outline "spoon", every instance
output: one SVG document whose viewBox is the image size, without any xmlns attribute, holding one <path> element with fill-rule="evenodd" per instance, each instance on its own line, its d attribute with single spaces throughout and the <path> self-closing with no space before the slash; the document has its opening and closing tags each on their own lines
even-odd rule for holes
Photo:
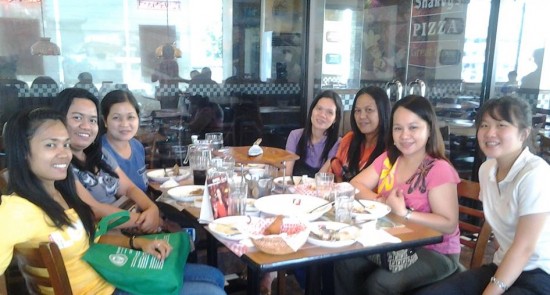
<svg viewBox="0 0 550 295">
<path fill-rule="evenodd" d="M 333 206 L 335 202 L 336 201 L 334 201 L 318 206 L 307 212 L 308 214 L 317 211 L 317 210 L 326 206 Z"/>
</svg>

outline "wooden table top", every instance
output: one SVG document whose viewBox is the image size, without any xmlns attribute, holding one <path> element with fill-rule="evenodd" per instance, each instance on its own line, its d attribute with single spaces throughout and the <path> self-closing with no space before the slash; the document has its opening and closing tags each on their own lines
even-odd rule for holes
<svg viewBox="0 0 550 295">
<path fill-rule="evenodd" d="M 213 152 L 215 156 L 219 156 L 221 157 L 229 155 L 234 158 L 236 163 L 248 164 L 249 163 L 268 164 L 280 168 L 284 168 L 284 162 L 289 161 L 294 161 L 299 159 L 299 156 L 291 152 L 278 148 L 262 146 L 263 154 L 254 157 L 248 156 L 248 151 L 251 146 L 243 146 L 239 147 L 225 147 L 222 150 Z"/>
<path fill-rule="evenodd" d="M 267 272 L 285 269 L 291 269 L 311 264 L 324 262 L 365 255 L 421 246 L 441 242 L 443 235 L 439 232 L 418 224 L 407 222 L 404 227 L 399 227 L 388 229 L 389 233 L 401 239 L 401 243 L 382 244 L 366 247 L 359 243 L 355 243 L 347 247 L 333 248 L 321 247 L 307 243 L 300 249 L 296 252 L 284 255 L 272 255 L 254 249 L 242 255 L 241 259 L 250 266 L 262 272 Z M 214 235 L 219 242 L 227 246 L 233 242 L 218 237 Z M 390 214 L 390 219 L 397 220 L 397 216 Z M 210 228 L 206 227 L 207 231 Z"/>
</svg>

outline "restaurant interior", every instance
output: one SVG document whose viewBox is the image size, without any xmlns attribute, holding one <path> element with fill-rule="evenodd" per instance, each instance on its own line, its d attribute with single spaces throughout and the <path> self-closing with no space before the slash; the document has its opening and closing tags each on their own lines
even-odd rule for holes
<svg viewBox="0 0 550 295">
<path fill-rule="evenodd" d="M 549 5 L 546 0 L 407 0 L 141 0 L 94 0 L 70 1 L 48 0 L 0 0 L 0 127 L 18 110 L 30 106 L 46 106 L 55 104 L 56 95 L 65 88 L 76 87 L 87 89 L 100 99 L 112 89 L 131 90 L 141 106 L 139 138 L 146 148 L 148 166 L 154 168 L 182 165 L 192 135 L 204 136 L 206 132 L 223 132 L 224 146 L 249 146 L 260 137 L 263 146 L 284 149 L 290 131 L 304 126 L 308 110 L 314 96 L 324 90 L 333 90 L 341 96 L 344 108 L 340 132 L 342 136 L 351 129 L 349 119 L 354 96 L 362 87 L 374 85 L 385 89 L 392 103 L 409 94 L 425 96 L 435 108 L 450 160 L 463 179 L 477 180 L 477 170 L 483 159 L 476 144 L 474 121 L 476 112 L 485 101 L 508 95 L 517 96 L 528 101 L 533 110 L 534 145 L 536 153 L 550 161 L 550 58 L 545 57 L 545 48 L 550 46 L 550 20 L 547 16 Z M 199 98 L 217 107 L 223 122 L 216 130 L 193 130 L 189 123 L 191 106 Z M 20 294 L 21 281 L 12 284 L 8 281 L 9 294 Z M 0 169 L 5 168 L 5 152 L 0 139 Z M 176 74 L 164 73 L 167 63 Z M 286 294 L 301 294 L 290 287 Z M 232 255 L 219 250 L 223 257 Z"/>
</svg>

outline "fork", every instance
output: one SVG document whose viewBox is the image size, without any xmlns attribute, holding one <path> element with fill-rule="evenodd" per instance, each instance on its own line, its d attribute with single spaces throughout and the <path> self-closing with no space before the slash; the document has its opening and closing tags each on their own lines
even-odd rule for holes
<svg viewBox="0 0 550 295">
<path fill-rule="evenodd" d="M 359 203 L 366 213 L 367 212 L 369 214 L 373 214 L 372 211 L 371 211 L 361 202 L 359 202 L 361 201 L 357 199 L 353 199 L 358 203 Z"/>
</svg>

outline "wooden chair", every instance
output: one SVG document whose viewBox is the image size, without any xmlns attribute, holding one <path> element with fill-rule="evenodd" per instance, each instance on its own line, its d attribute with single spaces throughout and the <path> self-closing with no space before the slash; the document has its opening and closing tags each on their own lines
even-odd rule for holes
<svg viewBox="0 0 550 295">
<path fill-rule="evenodd" d="M 550 163 L 550 138 L 545 136 L 541 136 L 540 145 L 540 156 L 548 162 Z"/>
<path fill-rule="evenodd" d="M 0 194 L 3 194 L 7 193 L 8 174 L 8 172 L 7 168 L 5 168 L 0 170 Z"/>
<path fill-rule="evenodd" d="M 31 294 L 42 294 L 40 289 L 45 287 L 53 288 L 54 295 L 71 295 L 72 291 L 60 251 L 57 245 L 52 242 L 43 242 L 36 248 L 15 248 L 14 256 L 18 263 L 18 266 L 25 280 L 28 289 Z M 46 269 L 49 277 L 42 277 L 31 271 L 30 267 L 37 268 Z"/>
<path fill-rule="evenodd" d="M 482 265 L 485 251 L 491 235 L 491 227 L 485 220 L 484 214 L 481 208 L 481 203 L 479 199 L 480 188 L 479 183 L 468 180 L 462 179 L 457 188 L 459 200 L 459 211 L 460 215 L 459 226 L 461 233 L 460 241 L 462 245 L 472 249 L 472 256 L 470 262 L 469 268 L 474 268 Z M 468 238 L 465 236 L 473 237 L 473 239 Z"/>
</svg>

